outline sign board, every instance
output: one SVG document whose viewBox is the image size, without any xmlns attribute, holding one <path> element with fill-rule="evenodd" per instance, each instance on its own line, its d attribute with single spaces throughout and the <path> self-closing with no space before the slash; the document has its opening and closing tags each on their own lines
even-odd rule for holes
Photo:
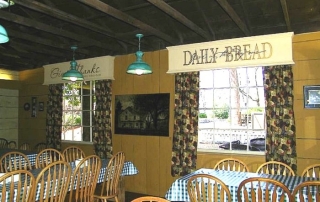
<svg viewBox="0 0 320 202">
<path fill-rule="evenodd" d="M 110 79 L 114 80 L 114 57 L 112 56 L 101 56 L 103 57 L 89 58 L 90 59 L 77 60 L 77 70 L 81 72 L 82 73 L 84 77 L 84 81 L 99 80 Z M 62 62 L 64 63 L 59 63 L 47 65 L 44 66 L 44 85 L 63 83 L 65 83 L 69 81 L 62 80 L 62 75 L 67 71 L 70 69 L 70 62 Z"/>
<path fill-rule="evenodd" d="M 294 64 L 292 50 L 292 42 L 293 32 L 285 33 L 247 37 L 223 40 L 185 45 L 167 47 L 169 54 L 169 69 L 167 73 L 173 73 L 197 71 L 218 68 L 232 68 L 241 67 L 264 66 L 290 64 Z"/>
</svg>

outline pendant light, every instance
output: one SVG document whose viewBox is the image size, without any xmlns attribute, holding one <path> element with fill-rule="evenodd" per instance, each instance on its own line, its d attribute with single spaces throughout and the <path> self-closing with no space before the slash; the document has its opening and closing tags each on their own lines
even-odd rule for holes
<svg viewBox="0 0 320 202">
<path fill-rule="evenodd" d="M 77 62 L 75 60 L 75 51 L 77 48 L 77 46 L 71 46 L 71 48 L 73 51 L 73 60 L 70 62 L 71 66 L 70 70 L 69 70 L 63 74 L 63 75 L 62 79 L 64 80 L 73 81 L 71 82 L 79 81 L 83 81 L 84 79 L 82 73 L 77 70 L 76 68 L 77 66 Z"/>
<path fill-rule="evenodd" d="M 136 34 L 136 36 L 139 40 L 139 50 L 135 53 L 136 57 L 136 61 L 129 65 L 126 72 L 129 74 L 134 74 L 138 75 L 147 74 L 151 74 L 152 72 L 152 70 L 150 66 L 142 60 L 142 58 L 144 54 L 141 50 L 140 52 L 140 40 L 143 36 L 143 34 Z"/>
<path fill-rule="evenodd" d="M 9 41 L 9 38 L 6 31 L 4 27 L 0 25 L 0 43 L 5 43 Z"/>
<path fill-rule="evenodd" d="M 9 41 L 9 38 L 7 32 L 3 26 L 1 24 L 0 27 L 0 44 L 3 43 L 5 43 Z M 0 0 L 0 9 L 3 8 L 8 8 L 6 7 L 10 6 L 14 4 L 14 2 L 9 0 L 5 1 L 6 0 Z"/>
</svg>

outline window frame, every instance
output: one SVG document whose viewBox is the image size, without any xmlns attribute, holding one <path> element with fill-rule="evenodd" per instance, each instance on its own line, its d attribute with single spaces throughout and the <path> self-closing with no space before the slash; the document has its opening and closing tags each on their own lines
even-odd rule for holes
<svg viewBox="0 0 320 202">
<path fill-rule="evenodd" d="M 66 126 L 67 125 L 63 125 L 64 123 L 63 118 L 65 114 L 65 111 L 80 111 L 81 113 L 81 123 L 80 125 L 82 134 L 81 135 L 81 139 L 83 139 L 78 141 L 76 140 L 69 140 L 62 139 L 64 136 L 62 130 L 61 137 L 61 141 L 63 142 L 70 143 L 85 144 L 92 145 L 93 143 L 93 127 L 95 108 L 94 97 L 95 99 L 95 80 L 91 80 L 93 81 L 88 81 L 85 83 L 80 83 L 80 88 L 79 86 L 80 91 L 79 95 L 75 95 L 80 97 L 81 109 L 82 110 L 64 110 L 63 106 L 62 112 L 62 127 Z M 83 98 L 85 97 L 89 97 L 89 102 L 90 109 L 88 110 L 83 110 Z M 87 128 L 89 127 L 90 134 L 89 141 L 84 141 L 83 138 L 84 140 L 83 132 L 85 127 Z M 84 126 L 83 123 L 84 112 L 89 112 L 90 119 L 89 121 L 89 125 Z M 84 95 L 83 93 L 84 85 L 88 82 L 89 84 L 89 93 Z M 73 95 L 65 95 L 63 90 L 62 101 L 62 102 L 64 106 L 65 101 L 65 97 L 71 96 Z M 65 89 L 65 85 L 71 83 L 64 83 L 63 89 L 64 87 Z M 71 132 L 74 133 L 74 130 Z M 71 126 L 73 125 L 68 125 Z"/>
<path fill-rule="evenodd" d="M 215 128 L 213 124 L 212 127 L 204 128 L 200 128 L 198 125 L 198 143 L 197 152 L 205 153 L 236 154 L 242 154 L 251 155 L 264 156 L 266 151 L 255 151 L 249 150 L 250 142 L 248 142 L 252 139 L 246 141 L 247 150 L 237 150 L 230 148 L 229 149 L 223 149 L 217 148 L 219 149 L 211 148 L 199 148 L 199 144 L 201 140 L 202 139 L 207 140 L 204 138 L 199 138 L 201 129 L 202 130 L 204 130 L 208 129 L 208 131 L 217 129 L 220 130 L 224 128 Z M 213 84 L 211 88 L 206 86 L 207 87 L 201 87 L 201 84 L 199 84 L 199 115 L 202 111 L 204 112 L 207 110 L 214 110 L 214 94 L 213 92 L 215 88 L 214 84 Z M 201 100 L 201 90 L 203 89 L 211 89 L 213 96 L 213 104 L 212 108 L 210 107 L 201 107 L 200 98 Z M 252 123 L 251 129 L 246 128 L 245 131 L 262 131 L 266 134 L 264 134 L 264 139 L 266 140 L 267 129 L 266 120 L 265 102 L 265 97 L 263 93 L 263 97 L 264 99 L 260 102 L 262 102 L 263 111 L 264 117 L 263 116 L 264 128 L 262 129 L 254 129 L 253 126 L 252 120 L 251 125 Z M 238 87 L 247 89 L 250 88 L 258 89 L 258 90 L 262 88 L 264 91 L 263 76 L 263 67 L 258 66 L 261 68 L 262 78 L 262 85 L 248 85 L 248 83 L 244 86 L 240 84 L 239 85 L 240 81 L 238 81 Z M 234 69 L 232 68 L 221 68 L 223 69 L 201 70 L 204 71 L 227 70 Z M 232 116 L 231 110 L 235 110 L 236 108 L 230 105 L 229 112 L 229 116 Z M 230 77 L 229 80 L 229 87 L 224 88 L 226 89 L 230 89 L 230 92 L 232 91 L 231 89 L 235 87 L 230 84 Z M 232 130 L 231 125 L 232 127 L 231 123 L 227 129 L 228 130 Z M 236 69 L 241 68 L 256 68 L 254 67 L 239 67 Z M 231 148 L 231 143 L 233 141 L 230 137 L 229 142 Z M 213 82 L 214 83 L 213 78 L 214 80 L 214 74 L 212 77 L 212 84 Z M 245 109 L 251 109 L 255 107 L 253 107 L 248 107 Z M 198 123 L 200 123 L 200 117 L 198 117 Z M 214 138 L 212 144 L 216 144 Z M 230 93 L 229 98 L 233 95 Z M 251 137 L 247 135 L 247 139 Z M 199 80 L 201 82 L 200 77 Z M 241 111 L 242 107 L 240 107 Z M 255 112 L 253 113 L 257 113 L 259 112 Z M 222 89 L 225 87 L 221 88 Z"/>
</svg>

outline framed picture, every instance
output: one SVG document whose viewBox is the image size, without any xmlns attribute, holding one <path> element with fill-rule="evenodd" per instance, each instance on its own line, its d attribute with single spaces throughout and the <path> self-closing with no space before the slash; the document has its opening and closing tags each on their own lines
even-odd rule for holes
<svg viewBox="0 0 320 202">
<path fill-rule="evenodd" d="M 125 95 L 115 95 L 115 134 L 132 135 L 157 136 L 169 136 L 169 117 L 170 93 L 162 93 L 158 94 L 147 94 Z"/>
<path fill-rule="evenodd" d="M 304 108 L 320 108 L 320 86 L 316 85 L 314 86 L 305 86 L 303 87 L 304 91 Z"/>
<path fill-rule="evenodd" d="M 39 111 L 43 111 L 44 109 L 44 102 L 39 102 Z"/>
<path fill-rule="evenodd" d="M 37 97 L 32 97 L 31 100 L 31 117 L 36 117 L 37 102 Z"/>
</svg>

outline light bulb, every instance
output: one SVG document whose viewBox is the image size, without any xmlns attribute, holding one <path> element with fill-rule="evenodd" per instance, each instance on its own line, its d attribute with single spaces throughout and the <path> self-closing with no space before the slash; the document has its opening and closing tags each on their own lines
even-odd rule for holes
<svg viewBox="0 0 320 202">
<path fill-rule="evenodd" d="M 138 69 L 134 71 L 136 72 L 137 75 L 142 75 L 143 71 L 144 70 Z"/>
<path fill-rule="evenodd" d="M 76 81 L 77 79 L 77 77 L 70 77 L 71 82 L 72 81 Z"/>
</svg>

